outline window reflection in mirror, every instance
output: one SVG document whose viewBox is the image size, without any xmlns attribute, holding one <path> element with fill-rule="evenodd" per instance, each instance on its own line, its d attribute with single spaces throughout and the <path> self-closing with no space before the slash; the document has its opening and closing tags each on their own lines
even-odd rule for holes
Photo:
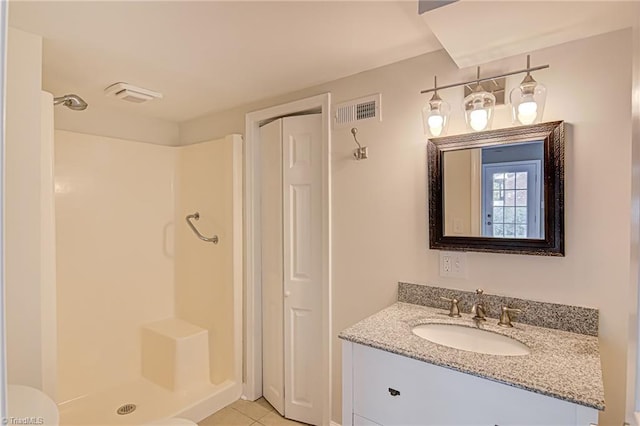
<svg viewBox="0 0 640 426">
<path fill-rule="evenodd" d="M 544 146 L 543 141 L 527 142 L 468 149 L 453 150 L 443 153 L 444 236 L 448 236 L 544 239 L 544 188 L 543 183 Z"/>
</svg>

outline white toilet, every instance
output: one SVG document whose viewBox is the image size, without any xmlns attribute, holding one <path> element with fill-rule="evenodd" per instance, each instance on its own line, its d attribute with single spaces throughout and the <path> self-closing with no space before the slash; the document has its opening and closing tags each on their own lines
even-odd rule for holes
<svg viewBox="0 0 640 426">
<path fill-rule="evenodd" d="M 29 422 L 29 419 L 34 419 L 36 424 L 41 424 L 49 426 L 57 426 L 59 423 L 59 413 L 57 405 L 51 398 L 41 391 L 31 387 L 20 385 L 8 385 L 7 391 L 8 399 L 8 417 L 15 420 L 8 421 L 15 424 Z"/>
<path fill-rule="evenodd" d="M 152 425 L 155 426 L 198 426 L 195 422 L 182 418 L 169 418 L 165 419 L 160 419 L 146 424 L 150 426 Z"/>
</svg>

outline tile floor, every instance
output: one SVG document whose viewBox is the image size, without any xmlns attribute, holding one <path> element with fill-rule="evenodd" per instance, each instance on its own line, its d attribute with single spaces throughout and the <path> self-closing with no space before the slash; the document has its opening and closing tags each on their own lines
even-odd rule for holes
<svg viewBox="0 0 640 426">
<path fill-rule="evenodd" d="M 199 422 L 199 426 L 285 426 L 306 425 L 304 424 L 283 418 L 263 397 L 254 402 L 243 400 L 239 400 Z"/>
</svg>

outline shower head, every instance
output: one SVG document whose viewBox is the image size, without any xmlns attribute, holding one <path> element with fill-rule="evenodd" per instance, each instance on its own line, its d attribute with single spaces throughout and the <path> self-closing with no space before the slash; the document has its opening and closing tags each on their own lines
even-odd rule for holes
<svg viewBox="0 0 640 426">
<path fill-rule="evenodd" d="M 70 94 L 54 98 L 54 105 L 62 104 L 69 108 L 73 110 L 80 111 L 86 109 L 88 105 L 84 100 L 77 95 L 73 94 Z"/>
</svg>

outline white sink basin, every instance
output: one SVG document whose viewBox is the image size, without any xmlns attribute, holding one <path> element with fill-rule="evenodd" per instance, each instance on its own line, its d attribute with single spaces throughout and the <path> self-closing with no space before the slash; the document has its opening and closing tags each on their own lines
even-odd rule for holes
<svg viewBox="0 0 640 426">
<path fill-rule="evenodd" d="M 480 329 L 452 324 L 426 324 L 417 326 L 412 329 L 413 333 L 420 337 L 435 343 L 454 348 L 478 353 L 508 356 L 515 356 L 526 355 L 530 353 L 529 348 L 522 343 L 509 337 Z"/>
</svg>

